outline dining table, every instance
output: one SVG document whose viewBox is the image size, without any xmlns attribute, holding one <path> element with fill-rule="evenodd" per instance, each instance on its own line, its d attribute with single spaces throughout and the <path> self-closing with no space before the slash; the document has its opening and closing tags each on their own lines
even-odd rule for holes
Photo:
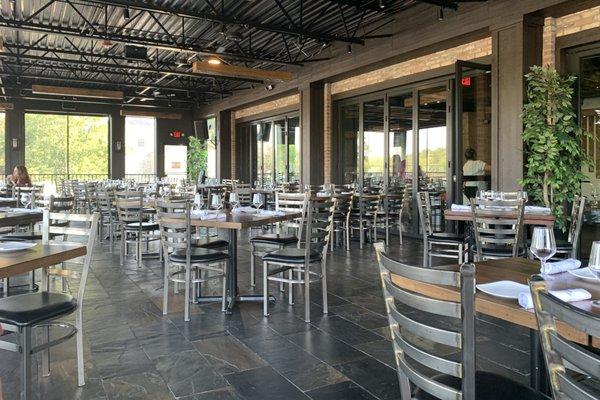
<svg viewBox="0 0 600 400">
<path fill-rule="evenodd" d="M 24 209 L 14 208 L 0 208 L 0 227 L 6 227 L 22 225 L 28 225 L 37 223 L 42 221 L 43 217 L 43 213 L 41 209 L 39 210 Z"/>
<path fill-rule="evenodd" d="M 525 211 L 523 221 L 524 225 L 531 225 L 546 226 L 553 227 L 555 219 L 551 213 L 533 212 Z M 471 210 L 460 210 L 446 209 L 444 212 L 444 218 L 448 221 L 464 221 L 468 222 L 473 221 L 473 214 Z M 482 215 L 493 217 L 504 218 L 514 216 L 516 216 L 516 213 L 494 210 L 482 212 Z"/>
<path fill-rule="evenodd" d="M 0 280 L 31 272 L 41 268 L 45 271 L 49 267 L 85 255 L 87 251 L 86 245 L 80 244 L 61 244 L 57 243 L 47 244 L 43 244 L 38 241 L 35 246 L 29 249 L 11 252 L 0 253 Z M 9 294 L 7 288 L 3 288 L 5 298 Z M 45 278 L 45 273 L 43 273 L 43 281 Z"/>
<path fill-rule="evenodd" d="M 268 225 L 301 218 L 301 212 L 275 212 L 271 211 L 253 212 L 233 212 L 230 210 L 213 211 L 214 215 L 209 218 L 191 218 L 191 225 L 197 227 L 222 229 L 228 232 L 228 253 L 230 258 L 227 269 L 227 299 L 225 312 L 230 315 L 237 302 L 263 302 L 263 294 L 240 294 L 238 286 L 238 234 L 241 230 Z M 216 302 L 221 301 L 221 296 L 200 296 L 195 299 L 199 302 Z M 271 296 L 269 300 L 275 300 Z"/>
<path fill-rule="evenodd" d="M 521 307 L 516 299 L 502 298 L 477 290 L 475 297 L 475 309 L 477 313 L 497 318 L 522 327 L 529 328 L 530 344 L 530 350 L 531 386 L 538 391 L 546 391 L 548 386 L 547 375 L 541 348 L 536 317 L 533 309 L 525 309 Z M 477 285 L 500 281 L 511 281 L 527 285 L 530 277 L 540 273 L 540 262 L 523 258 L 505 258 L 507 259 L 490 260 L 475 263 L 476 272 L 475 277 Z M 583 288 L 591 293 L 592 299 L 570 303 L 584 310 L 595 313 L 600 313 L 600 309 L 592 307 L 592 301 L 600 298 L 600 284 L 596 281 L 580 279 L 568 272 L 551 275 L 546 279 L 549 290 L 558 290 L 574 288 Z M 460 289 L 453 287 L 437 285 L 414 281 L 397 275 L 392 275 L 392 282 L 400 287 L 426 296 L 448 301 L 460 302 Z M 600 348 L 600 343 L 598 339 L 559 322 L 557 327 L 561 335 L 567 339 L 580 344 Z M 433 268 L 449 269 L 458 271 L 460 265 L 452 265 Z"/>
</svg>

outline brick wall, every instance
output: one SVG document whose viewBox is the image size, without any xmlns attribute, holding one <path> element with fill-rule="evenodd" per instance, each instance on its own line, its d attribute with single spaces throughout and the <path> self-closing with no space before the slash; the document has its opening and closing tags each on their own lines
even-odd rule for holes
<svg viewBox="0 0 600 400">
<path fill-rule="evenodd" d="M 600 27 L 600 6 L 556 18 L 549 17 L 545 19 L 544 25 L 543 46 L 543 65 L 555 66 L 555 46 L 556 38 L 591 29 Z"/>
<path fill-rule="evenodd" d="M 470 60 L 490 55 L 492 51 L 492 45 L 491 38 L 485 38 L 479 40 L 409 60 L 369 72 L 348 78 L 331 84 L 331 93 L 335 94 L 383 82 L 389 80 L 411 75 L 422 72 L 454 64 L 458 60 Z"/>
<path fill-rule="evenodd" d="M 294 94 L 289 96 L 267 102 L 258 105 L 235 111 L 234 114 L 234 118 L 237 119 L 259 114 L 269 111 L 287 107 L 294 105 L 300 106 L 300 98 L 299 94 Z"/>
</svg>

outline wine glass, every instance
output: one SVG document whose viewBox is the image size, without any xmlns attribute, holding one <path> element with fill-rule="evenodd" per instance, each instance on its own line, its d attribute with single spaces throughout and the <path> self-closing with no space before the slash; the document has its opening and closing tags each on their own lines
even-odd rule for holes
<svg viewBox="0 0 600 400">
<path fill-rule="evenodd" d="M 237 193 L 232 192 L 232 193 L 229 194 L 229 202 L 233 210 L 239 206 L 239 197 Z"/>
<path fill-rule="evenodd" d="M 553 230 L 547 227 L 535 227 L 533 232 L 530 250 L 534 256 L 541 261 L 541 273 L 545 275 L 548 271 L 546 265 L 546 261 L 552 257 L 556 252 L 556 245 Z"/>
<path fill-rule="evenodd" d="M 258 210 L 262 207 L 263 203 L 263 197 L 261 193 L 254 193 L 252 198 L 252 202 L 256 209 Z"/>
<path fill-rule="evenodd" d="M 196 193 L 194 197 L 194 206 L 195 210 L 200 210 L 203 208 L 204 204 L 204 199 L 201 193 Z"/>
<path fill-rule="evenodd" d="M 594 241 L 592 244 L 589 261 L 588 266 L 589 270 L 596 276 L 596 278 L 600 279 L 600 241 Z M 600 307 L 600 300 L 595 300 L 591 302 L 594 307 Z"/>
<path fill-rule="evenodd" d="M 30 205 L 32 200 L 31 199 L 31 194 L 29 193 L 23 193 L 22 192 L 20 201 L 24 208 L 29 208 Z"/>
<path fill-rule="evenodd" d="M 215 210 L 219 210 L 222 208 L 222 204 L 220 195 L 218 194 L 212 194 L 211 197 L 211 208 L 213 208 Z"/>
</svg>

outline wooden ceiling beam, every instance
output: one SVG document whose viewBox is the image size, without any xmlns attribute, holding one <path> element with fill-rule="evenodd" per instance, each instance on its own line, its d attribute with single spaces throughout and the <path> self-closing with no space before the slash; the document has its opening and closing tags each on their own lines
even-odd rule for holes
<svg viewBox="0 0 600 400">
<path fill-rule="evenodd" d="M 69 96 L 91 98 L 111 99 L 118 100 L 123 100 L 125 94 L 121 91 L 108 90 L 87 88 L 67 87 L 43 85 L 32 85 L 32 94 L 40 94 L 62 96 Z"/>
<path fill-rule="evenodd" d="M 268 70 L 231 65 L 223 64 L 212 64 L 206 61 L 198 61 L 193 63 L 193 73 L 229 77 L 248 78 L 266 81 L 278 81 L 282 82 L 291 81 L 293 78 L 293 73 L 286 71 L 272 70 Z"/>
</svg>

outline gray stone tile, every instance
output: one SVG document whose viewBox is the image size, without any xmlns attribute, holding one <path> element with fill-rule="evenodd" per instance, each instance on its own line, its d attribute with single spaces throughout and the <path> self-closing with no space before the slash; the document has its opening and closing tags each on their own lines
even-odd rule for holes
<svg viewBox="0 0 600 400">
<path fill-rule="evenodd" d="M 200 340 L 192 343 L 196 349 L 203 355 L 206 360 L 222 374 L 226 374 L 234 372 L 239 372 L 268 365 L 258 355 L 232 336 L 224 336 Z"/>
<path fill-rule="evenodd" d="M 145 372 L 141 373 L 128 375 L 107 379 L 103 381 L 104 388 L 110 400 L 146 400 L 150 399 L 157 400 L 172 400 L 173 398 L 166 385 L 158 373 L 154 372 Z"/>
<path fill-rule="evenodd" d="M 244 400 L 305 400 L 310 398 L 286 379 L 270 367 L 262 367 L 260 368 L 227 375 L 227 379 Z"/>
<path fill-rule="evenodd" d="M 155 360 L 156 368 L 167 384 L 172 393 L 177 397 L 187 396 L 226 387 L 228 383 L 223 379 L 201 354 L 194 350 L 191 350 L 160 357 Z"/>
</svg>

